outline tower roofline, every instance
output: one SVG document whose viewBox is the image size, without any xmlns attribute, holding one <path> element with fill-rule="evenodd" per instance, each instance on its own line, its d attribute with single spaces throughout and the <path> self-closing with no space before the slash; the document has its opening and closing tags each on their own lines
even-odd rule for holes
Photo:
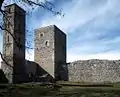
<svg viewBox="0 0 120 97">
<path fill-rule="evenodd" d="M 45 29 L 43 28 L 48 28 L 52 27 L 54 30 L 57 29 L 61 31 L 64 35 L 66 35 L 63 31 L 54 24 L 52 25 L 50 25 L 38 28 L 39 29 L 35 29 L 35 31 L 38 30 Z"/>
<path fill-rule="evenodd" d="M 38 30 L 43 28 L 54 27 L 57 25 L 46 25 L 48 26 L 43 26 L 39 28 L 38 29 Z"/>
<path fill-rule="evenodd" d="M 5 6 L 5 8 L 13 6 L 15 6 L 22 10 L 22 12 L 23 10 L 25 14 L 26 12 L 26 11 L 15 3 Z"/>
<path fill-rule="evenodd" d="M 66 34 L 60 29 L 55 25 L 53 25 L 54 27 L 54 29 L 60 30 L 60 32 L 66 36 Z"/>
</svg>

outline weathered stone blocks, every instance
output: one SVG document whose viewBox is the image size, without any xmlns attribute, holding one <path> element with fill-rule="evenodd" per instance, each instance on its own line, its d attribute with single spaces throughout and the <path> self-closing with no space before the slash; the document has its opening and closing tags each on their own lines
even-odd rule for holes
<svg viewBox="0 0 120 97">
<path fill-rule="evenodd" d="M 118 60 L 99 60 L 96 59 L 92 60 L 86 60 L 82 61 L 82 60 L 69 63 L 68 66 L 68 71 L 69 81 L 80 82 L 90 82 L 99 83 L 112 82 L 110 83 L 116 82 L 120 82 L 120 61 Z"/>
</svg>

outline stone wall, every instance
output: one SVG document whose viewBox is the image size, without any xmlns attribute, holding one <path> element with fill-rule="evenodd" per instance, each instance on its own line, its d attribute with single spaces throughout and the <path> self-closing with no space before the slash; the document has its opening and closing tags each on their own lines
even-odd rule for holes
<svg viewBox="0 0 120 97">
<path fill-rule="evenodd" d="M 35 32 L 35 51 L 34 55 L 35 62 L 39 64 L 40 66 L 41 67 L 47 72 L 56 80 L 65 80 L 67 79 L 63 76 L 62 72 L 63 74 L 64 71 L 61 65 L 64 64 L 66 64 L 66 34 L 59 29 L 59 28 L 54 25 L 50 25 L 50 26 L 43 27 L 39 29 L 36 29 Z M 61 69 L 63 70 L 60 70 Z"/>
<path fill-rule="evenodd" d="M 64 67 L 66 63 L 66 34 L 59 29 L 59 28 L 54 25 L 55 37 L 55 79 L 58 80 L 67 80 L 67 76 L 66 78 L 67 74 L 66 76 L 67 72 L 65 72 Z"/>
<path fill-rule="evenodd" d="M 54 55 L 55 57 L 54 52 L 54 27 L 50 26 L 46 26 L 48 27 L 43 27 L 39 29 L 38 28 L 35 32 L 35 55 L 34 53 L 35 57 L 34 55 L 35 62 L 39 64 L 40 66 L 41 67 L 45 70 L 52 76 L 54 77 L 54 60 L 55 58 Z"/>
<path fill-rule="evenodd" d="M 27 79 L 28 77 L 27 81 L 30 82 L 50 82 L 54 81 L 53 77 L 45 70 L 41 67 L 40 66 L 40 65 L 32 61 L 26 60 L 25 69 L 26 69 Z"/>
<path fill-rule="evenodd" d="M 67 64 L 68 66 L 68 73 L 69 81 L 78 82 L 93 82 L 98 83 L 105 82 L 103 83 L 114 82 L 120 82 L 120 60 L 99 60 L 96 59 L 92 60 L 83 60 L 72 62 Z"/>
</svg>

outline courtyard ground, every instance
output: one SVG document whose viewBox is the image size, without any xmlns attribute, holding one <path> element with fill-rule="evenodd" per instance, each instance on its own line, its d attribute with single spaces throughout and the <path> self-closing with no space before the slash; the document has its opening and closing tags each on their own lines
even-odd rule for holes
<svg viewBox="0 0 120 97">
<path fill-rule="evenodd" d="M 120 97 L 120 83 L 112 84 L 101 84 L 103 85 L 98 84 L 78 83 L 74 83 L 64 82 L 66 83 L 62 82 L 63 83 L 59 82 L 55 84 L 44 83 L 46 84 L 36 83 L 20 84 L 0 84 L 0 97 Z"/>
</svg>

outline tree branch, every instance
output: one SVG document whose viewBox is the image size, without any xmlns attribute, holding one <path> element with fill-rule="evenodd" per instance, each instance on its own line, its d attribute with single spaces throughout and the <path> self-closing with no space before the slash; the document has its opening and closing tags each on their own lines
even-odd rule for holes
<svg viewBox="0 0 120 97">
<path fill-rule="evenodd" d="M 4 58 L 2 53 L 0 52 L 1 59 L 6 63 L 4 64 L 6 64 L 12 68 L 14 67 L 12 66 L 10 66 L 12 65 L 8 63 L 6 59 L 5 61 L 5 58 Z"/>
</svg>

